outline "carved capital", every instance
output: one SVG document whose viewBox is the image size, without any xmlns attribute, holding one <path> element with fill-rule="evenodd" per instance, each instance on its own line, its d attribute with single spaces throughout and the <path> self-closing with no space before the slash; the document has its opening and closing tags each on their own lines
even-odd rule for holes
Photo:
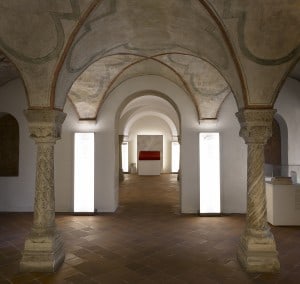
<svg viewBox="0 0 300 284">
<path fill-rule="evenodd" d="M 265 144 L 272 135 L 272 123 L 274 115 L 276 110 L 271 109 L 265 110 L 256 109 L 256 110 L 249 109 L 245 109 L 239 111 L 236 115 L 238 119 L 241 126 L 240 135 L 245 140 L 246 144 L 254 143 L 257 144 Z"/>
<path fill-rule="evenodd" d="M 124 141 L 124 137 L 126 136 L 122 135 L 119 135 L 119 143 L 121 146 Z"/>
<path fill-rule="evenodd" d="M 54 143 L 61 138 L 61 127 L 64 120 L 65 120 L 66 114 L 60 111 L 54 110 L 25 110 L 24 113 L 27 119 L 29 127 L 30 135 L 35 141 L 37 143 Z"/>
</svg>

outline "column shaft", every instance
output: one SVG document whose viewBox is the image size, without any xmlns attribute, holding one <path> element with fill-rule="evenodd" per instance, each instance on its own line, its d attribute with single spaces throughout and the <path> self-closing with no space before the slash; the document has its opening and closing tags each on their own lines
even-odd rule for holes
<svg viewBox="0 0 300 284">
<path fill-rule="evenodd" d="M 264 144 L 248 144 L 247 176 L 248 191 L 247 206 L 247 223 L 248 229 L 260 230 L 264 230 L 266 225 L 266 206 L 264 173 Z"/>
<path fill-rule="evenodd" d="M 38 234 L 43 233 L 46 231 L 52 232 L 55 228 L 55 208 L 54 185 L 54 145 L 51 143 L 37 143 L 37 161 L 36 188 L 35 199 L 34 212 L 33 231 Z"/>
</svg>

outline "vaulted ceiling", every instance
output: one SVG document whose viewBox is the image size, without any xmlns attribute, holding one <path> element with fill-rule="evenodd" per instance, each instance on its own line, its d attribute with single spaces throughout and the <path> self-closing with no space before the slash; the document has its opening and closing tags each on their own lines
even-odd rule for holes
<svg viewBox="0 0 300 284">
<path fill-rule="evenodd" d="M 150 58 L 143 58 L 133 55 L 115 55 L 102 58 L 89 66 L 77 79 L 73 85 L 69 93 L 69 98 L 73 103 L 81 119 L 91 119 L 96 118 L 99 109 L 108 94 L 116 87 L 129 78 L 145 75 L 154 75 L 161 76 L 168 79 L 181 87 L 193 100 L 201 118 L 216 118 L 219 107 L 225 98 L 231 91 L 227 83 L 219 73 L 212 65 L 197 57 L 177 53 L 173 54 L 166 54 L 154 56 Z"/>
<path fill-rule="evenodd" d="M 6 58 L 4 54 L 0 52 L 0 86 L 1 86 L 12 80 L 13 80 L 19 77 L 19 74 L 16 68 L 12 63 L 11 61 Z"/>
<path fill-rule="evenodd" d="M 239 107 L 272 107 L 281 83 L 291 66 L 295 66 L 288 76 L 300 81 L 300 64 L 294 65 L 300 59 L 300 0 L 285 1 L 273 0 L 264 1 L 210 0 L 126 0 L 20 1 L 0 1 L 1 18 L 0 23 L 0 47 L 10 59 L 9 61 L 0 50 L 0 86 L 19 76 L 18 69 L 27 88 L 29 107 L 63 108 L 67 96 L 71 101 L 81 119 L 95 119 L 99 110 L 111 92 L 128 79 L 139 76 L 154 75 L 166 78 L 183 89 L 193 102 L 200 118 L 215 118 L 224 99 L 230 92 L 234 94 Z"/>
</svg>

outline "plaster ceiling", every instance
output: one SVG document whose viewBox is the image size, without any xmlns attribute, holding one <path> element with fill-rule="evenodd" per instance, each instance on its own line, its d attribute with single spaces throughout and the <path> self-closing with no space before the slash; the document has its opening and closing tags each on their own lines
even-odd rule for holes
<svg viewBox="0 0 300 284">
<path fill-rule="evenodd" d="M 143 57 L 135 55 L 125 55 L 121 54 L 108 56 L 98 60 L 89 66 L 77 79 L 73 85 L 69 93 L 69 97 L 76 109 L 78 114 L 81 119 L 95 119 L 99 109 L 104 102 L 106 98 L 116 87 L 121 86 L 123 82 L 130 78 L 145 75 L 154 75 L 161 76 L 171 81 L 181 87 L 193 101 L 201 119 L 208 119 L 216 118 L 220 106 L 225 98 L 231 91 L 227 83 L 217 70 L 210 64 L 203 60 L 197 57 L 185 54 L 174 53 L 172 54 L 166 54 L 149 57 Z"/>
<path fill-rule="evenodd" d="M 129 135 L 130 128 L 135 122 L 141 118 L 146 116 L 150 117 L 152 116 L 157 117 L 163 120 L 168 125 L 173 136 L 177 136 L 180 132 L 179 116 L 174 107 L 171 103 L 164 99 L 160 97 L 154 95 L 150 93 L 136 98 L 132 100 L 125 106 L 120 115 L 119 128 L 120 134 Z"/>
<path fill-rule="evenodd" d="M 74 91 L 76 107 L 81 118 L 95 118 L 95 114 L 111 90 L 133 75 L 146 74 L 165 75 L 174 82 L 183 87 L 193 100 L 201 118 L 211 118 L 217 115 L 218 104 L 229 91 L 225 86 L 221 90 L 222 80 L 213 80 L 214 87 L 209 90 L 210 96 L 204 96 L 202 83 L 207 72 L 193 72 L 199 58 L 203 58 L 216 67 L 230 86 L 239 108 L 250 107 L 271 107 L 281 86 L 281 81 L 291 67 L 300 58 L 299 0 L 287 1 L 275 1 L 199 0 L 180 1 L 176 0 L 112 0 L 20 1 L 0 1 L 1 10 L 0 25 L 0 47 L 14 63 L 21 74 L 27 90 L 29 108 L 53 108 L 62 109 L 65 103 L 66 95 L 77 78 L 94 63 L 107 57 L 119 56 L 117 69 L 111 68 L 111 62 L 104 64 L 103 73 L 98 74 L 98 82 L 103 85 L 96 96 L 92 86 L 88 83 L 88 89 L 92 93 L 87 95 L 93 103 L 78 100 L 81 96 Z M 6 62 L 1 54 L 0 85 L 16 77 L 16 70 Z M 148 63 L 131 65 L 137 62 L 135 57 L 146 58 Z M 299 67 L 290 74 L 292 78 L 299 80 Z M 159 61 L 161 65 L 150 63 L 150 59 Z M 216 101 L 216 88 L 219 95 Z M 131 72 L 122 72 L 123 68 Z M 81 109 L 86 109 L 84 115 Z"/>
<path fill-rule="evenodd" d="M 290 73 L 289 76 L 289 77 L 299 81 L 300 83 L 300 61 L 299 61 Z"/>
<path fill-rule="evenodd" d="M 117 55 L 106 57 L 97 61 L 85 70 L 77 79 L 73 85 L 69 93 L 69 98 L 75 107 L 81 119 L 95 119 L 98 111 L 108 94 L 115 88 L 128 79 L 137 76 L 151 74 L 162 76 L 170 80 L 182 88 L 193 99 L 202 119 L 207 118 L 216 118 L 218 113 L 219 108 L 225 98 L 231 91 L 228 85 L 221 75 L 208 63 L 196 57 L 180 54 L 166 54 L 148 58 L 142 58 L 136 55 Z M 0 51 L 0 86 L 5 85 L 6 83 L 19 77 L 19 73 L 15 66 Z M 299 61 L 290 73 L 288 77 L 300 81 L 300 63 Z M 150 104 L 149 100 L 143 102 L 144 106 Z"/>
<path fill-rule="evenodd" d="M 0 86 L 1 86 L 12 80 L 16 79 L 19 75 L 19 73 L 15 66 L 6 58 L 4 54 L 0 52 Z"/>
</svg>

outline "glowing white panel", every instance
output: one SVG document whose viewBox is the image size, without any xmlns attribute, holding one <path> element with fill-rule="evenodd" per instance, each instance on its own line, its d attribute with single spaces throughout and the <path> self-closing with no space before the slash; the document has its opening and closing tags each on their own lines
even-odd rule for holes
<svg viewBox="0 0 300 284">
<path fill-rule="evenodd" d="M 172 142 L 172 172 L 178 172 L 179 170 L 180 153 L 180 146 L 179 142 Z"/>
<path fill-rule="evenodd" d="M 219 133 L 200 133 L 199 141 L 200 153 L 200 213 L 220 213 L 221 209 L 220 202 L 220 154 Z"/>
<path fill-rule="evenodd" d="M 122 168 L 123 172 L 128 172 L 128 142 L 123 142 L 121 147 L 122 161 Z"/>
<path fill-rule="evenodd" d="M 94 133 L 75 133 L 74 160 L 74 212 L 94 212 Z"/>
</svg>

